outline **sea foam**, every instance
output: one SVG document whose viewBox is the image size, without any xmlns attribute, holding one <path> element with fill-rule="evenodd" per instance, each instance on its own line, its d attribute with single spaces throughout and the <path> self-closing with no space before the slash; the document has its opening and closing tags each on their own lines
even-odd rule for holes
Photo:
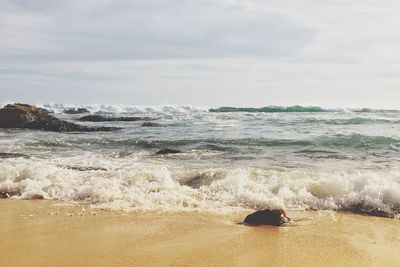
<svg viewBox="0 0 400 267">
<path fill-rule="evenodd" d="M 280 208 L 293 209 L 318 209 L 349 210 L 359 212 L 381 211 L 392 215 L 400 213 L 400 170 L 360 170 L 329 172 L 305 170 L 246 168 L 207 168 L 203 169 L 183 168 L 159 164 L 132 162 L 128 164 L 116 161 L 109 164 L 109 170 L 89 171 L 79 171 L 53 165 L 55 163 L 37 160 L 14 159 L 0 165 L 0 192 L 19 192 L 14 198 L 27 199 L 40 196 L 46 199 L 52 199 L 83 202 L 99 208 L 104 208 L 140 211 L 150 210 L 163 211 L 187 211 L 191 210 L 210 211 L 229 211 L 247 209 Z"/>
</svg>

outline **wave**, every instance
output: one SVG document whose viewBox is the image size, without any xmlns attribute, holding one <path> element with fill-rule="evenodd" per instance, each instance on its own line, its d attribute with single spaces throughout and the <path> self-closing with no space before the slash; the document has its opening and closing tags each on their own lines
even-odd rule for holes
<svg viewBox="0 0 400 267">
<path fill-rule="evenodd" d="M 325 108 L 317 106 L 305 106 L 295 105 L 293 106 L 277 106 L 255 107 L 236 107 L 226 106 L 217 108 L 213 108 L 209 109 L 209 112 L 222 113 L 231 112 L 254 113 L 323 113 L 332 112 L 355 113 L 399 113 L 400 110 L 390 109 L 382 109 L 360 108 Z"/>
<path fill-rule="evenodd" d="M 94 104 L 88 105 L 56 104 L 51 103 L 49 104 L 42 104 L 36 105 L 55 113 L 63 113 L 66 109 L 77 108 L 84 108 L 89 109 L 90 113 L 97 114 L 124 114 L 147 113 L 178 113 L 195 112 L 208 111 L 208 108 L 204 107 L 197 107 L 189 105 L 174 105 L 152 106 L 144 106 L 122 105 Z"/>
<path fill-rule="evenodd" d="M 172 211 L 182 210 L 227 211 L 246 209 L 281 208 L 289 209 L 344 210 L 373 214 L 380 212 L 391 215 L 400 214 L 400 170 L 377 170 L 373 171 L 361 170 L 328 172 L 305 170 L 278 170 L 254 168 L 210 168 L 206 169 L 174 168 L 166 165 L 137 163 L 129 164 L 118 164 L 118 162 L 108 162 L 106 170 L 80 171 L 59 167 L 53 163 L 22 160 L 18 163 L 0 164 L 0 192 L 6 192 L 18 199 L 41 198 L 84 202 L 98 208 L 105 208 L 142 211 L 147 210 Z"/>
<path fill-rule="evenodd" d="M 289 112 L 330 112 L 339 111 L 339 109 L 325 109 L 320 107 L 314 106 L 301 106 L 298 105 L 294 106 L 290 106 L 286 107 L 282 106 L 268 106 L 259 108 L 245 107 L 229 107 L 229 106 L 211 109 L 210 108 L 209 112 L 243 112 L 254 113 L 259 112 L 268 113 Z"/>
<path fill-rule="evenodd" d="M 359 109 L 351 109 L 352 112 L 361 113 L 399 113 L 400 111 L 400 110 L 396 109 L 378 109 L 366 108 L 363 108 Z"/>
<path fill-rule="evenodd" d="M 390 137 L 382 136 L 369 136 L 358 134 L 352 134 L 350 135 L 337 135 L 330 137 L 319 137 L 314 140 L 314 144 L 318 147 L 343 147 L 367 149 L 368 148 L 372 149 L 373 148 L 378 148 L 382 146 L 386 146 L 389 147 L 393 145 L 397 145 L 400 144 L 400 140 L 395 139 Z"/>
<path fill-rule="evenodd" d="M 261 138 L 217 139 L 219 138 L 199 139 L 187 139 L 165 140 L 160 139 L 150 140 L 135 138 L 104 138 L 100 139 L 94 138 L 71 139 L 66 142 L 62 140 L 58 142 L 38 141 L 29 142 L 27 145 L 31 147 L 68 147 L 76 145 L 83 145 L 86 147 L 91 146 L 105 148 L 123 148 L 125 147 L 143 149 L 149 149 L 178 148 L 183 150 L 200 149 L 233 152 L 238 152 L 238 149 L 252 147 L 280 147 L 301 149 L 314 148 L 320 150 L 323 148 L 336 149 L 346 148 L 359 149 L 377 149 L 382 148 L 392 150 L 400 150 L 400 140 L 391 137 L 383 136 L 370 136 L 358 134 L 344 135 L 339 134 L 330 136 L 323 136 L 307 139 L 283 139 Z"/>
<path fill-rule="evenodd" d="M 287 106 L 280 106 L 250 107 L 240 107 L 226 106 L 214 108 L 204 107 L 206 106 L 180 105 L 171 105 L 149 106 L 114 104 L 95 104 L 83 105 L 69 104 L 48 103 L 44 104 L 36 104 L 36 106 L 44 108 L 54 113 L 63 113 L 65 109 L 80 108 L 87 108 L 91 113 L 98 114 L 107 114 L 152 113 L 181 113 L 202 112 L 225 113 L 231 112 L 254 113 L 313 113 L 332 112 L 355 113 L 399 113 L 400 110 L 392 109 L 353 108 L 326 108 L 318 106 L 303 106 L 299 105 Z M 8 101 L 0 104 L 1 107 L 12 102 Z"/>
<path fill-rule="evenodd" d="M 338 125 L 351 125 L 372 124 L 377 124 L 396 123 L 400 123 L 400 121 L 398 120 L 394 120 L 379 118 L 370 118 L 354 117 L 356 118 L 340 119 L 323 119 L 311 118 L 307 118 L 303 120 L 299 120 L 295 122 L 289 122 L 292 124 L 300 124 L 304 123 L 317 124 Z"/>
</svg>

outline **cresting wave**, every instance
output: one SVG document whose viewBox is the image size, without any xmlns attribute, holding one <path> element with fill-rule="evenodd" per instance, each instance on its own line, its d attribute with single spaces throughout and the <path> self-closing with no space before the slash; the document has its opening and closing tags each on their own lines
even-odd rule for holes
<svg viewBox="0 0 400 267">
<path fill-rule="evenodd" d="M 341 108 L 325 108 L 317 106 L 305 106 L 295 105 L 293 106 L 277 106 L 255 107 L 232 107 L 228 106 L 216 108 L 209 109 L 209 112 L 221 113 L 230 112 L 256 113 L 311 113 L 334 112 L 345 112 L 366 113 L 373 113 L 377 112 L 396 113 L 400 112 L 400 110 L 385 110 L 381 109 L 359 108 L 351 108 L 347 109 Z"/>
<path fill-rule="evenodd" d="M 92 114 L 108 114 L 141 113 L 179 113 L 202 112 L 225 113 L 231 112 L 242 113 L 312 113 L 335 112 L 346 112 L 363 113 L 378 113 L 382 112 L 389 113 L 399 113 L 400 110 L 370 109 L 372 108 L 327 108 L 316 106 L 303 106 L 299 105 L 289 106 L 274 106 L 274 105 L 262 107 L 238 107 L 226 106 L 215 108 L 211 108 L 202 106 L 182 105 L 142 106 L 128 105 L 116 104 L 115 105 L 109 104 L 97 104 L 79 105 L 69 104 L 47 103 L 45 104 L 37 104 L 37 106 L 48 109 L 50 111 L 56 113 L 63 113 L 64 110 L 72 108 L 87 108 Z M 13 102 L 7 102 L 0 105 L 1 107 Z"/>
<path fill-rule="evenodd" d="M 98 208 L 120 209 L 128 211 L 156 210 L 161 211 L 231 211 L 245 209 L 279 208 L 294 209 L 312 209 L 347 210 L 369 214 L 381 213 L 392 217 L 400 213 L 400 170 L 377 170 L 371 171 L 363 170 L 328 172 L 307 170 L 244 168 L 210 168 L 206 169 L 188 168 L 183 169 L 159 164 L 132 163 L 128 165 L 117 161 L 112 162 L 98 161 L 108 170 L 80 171 L 71 169 L 66 166 L 57 166 L 53 163 L 40 161 L 32 162 L 17 160 L 1 165 L 0 191 L 14 193 L 14 198 L 27 199 L 41 197 L 49 199 L 84 202 Z"/>
<path fill-rule="evenodd" d="M 41 104 L 37 106 L 39 106 L 47 109 L 55 113 L 63 113 L 64 110 L 72 108 L 78 108 L 83 107 L 88 109 L 91 113 L 98 114 L 112 114 L 135 113 L 172 113 L 193 112 L 208 111 L 208 108 L 204 107 L 196 107 L 189 105 L 174 105 L 152 106 L 144 106 L 122 105 L 94 104 L 88 105 L 80 105 L 58 104 Z"/>
<path fill-rule="evenodd" d="M 283 106 L 270 106 L 258 108 L 253 108 L 249 107 L 245 108 L 239 107 L 222 107 L 214 109 L 211 109 L 208 111 L 213 112 L 251 112 L 249 113 L 258 112 L 270 113 L 285 112 L 328 112 L 335 111 L 337 110 L 324 109 L 320 107 L 312 107 L 300 106 L 296 105 L 298 106 L 281 107 Z"/>
</svg>

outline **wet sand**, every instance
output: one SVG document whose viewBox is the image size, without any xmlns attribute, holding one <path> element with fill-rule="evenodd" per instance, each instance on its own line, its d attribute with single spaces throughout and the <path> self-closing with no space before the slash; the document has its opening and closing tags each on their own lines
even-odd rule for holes
<svg viewBox="0 0 400 267">
<path fill-rule="evenodd" d="M 65 206 L 59 202 L 39 200 L 0 200 L 0 252 L 1 266 L 186 266 L 400 266 L 400 220 L 373 217 L 325 211 L 321 212 L 288 212 L 288 215 L 298 221 L 293 226 L 280 228 L 272 227 L 249 227 L 237 224 L 247 213 L 216 214 L 193 212 L 161 212 L 129 213 L 93 210 L 83 206 Z"/>
</svg>

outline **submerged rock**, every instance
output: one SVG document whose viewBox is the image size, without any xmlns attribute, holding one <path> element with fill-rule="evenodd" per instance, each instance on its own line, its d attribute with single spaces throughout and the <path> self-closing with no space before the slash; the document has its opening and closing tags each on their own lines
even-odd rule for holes
<svg viewBox="0 0 400 267">
<path fill-rule="evenodd" d="M 30 156 L 28 155 L 16 153 L 8 153 L 0 152 L 0 158 L 26 158 L 30 158 Z"/>
<path fill-rule="evenodd" d="M 64 113 L 67 114 L 77 114 L 90 113 L 90 111 L 86 108 L 72 108 L 64 110 Z"/>
<path fill-rule="evenodd" d="M 270 210 L 271 209 L 267 209 L 263 210 L 257 211 L 245 217 L 243 224 L 253 226 L 265 225 L 282 226 L 282 225 L 290 222 L 290 220 L 286 215 L 285 211 L 281 209 L 276 209 Z"/>
<path fill-rule="evenodd" d="M 89 116 L 84 116 L 78 119 L 79 121 L 86 122 L 104 122 L 123 121 L 138 121 L 143 120 L 146 118 L 136 117 L 116 117 L 97 115 L 87 115 Z"/>
<path fill-rule="evenodd" d="M 81 166 L 63 165 L 58 165 L 58 167 L 72 170 L 81 171 L 107 171 L 108 169 L 102 167 L 92 166 Z"/>
<path fill-rule="evenodd" d="M 17 103 L 15 104 L 7 104 L 4 108 L 0 109 L 0 128 L 11 128 L 32 129 L 50 131 L 58 132 L 77 131 L 109 131 L 114 130 L 117 128 L 107 127 L 88 127 L 80 125 L 70 122 L 59 119 L 50 115 L 47 110 L 30 105 Z"/>
<path fill-rule="evenodd" d="M 145 127 L 166 127 L 166 125 L 158 123 L 150 122 L 145 122 L 140 126 Z"/>
<path fill-rule="evenodd" d="M 173 154 L 182 153 L 182 151 L 173 149 L 165 148 L 167 149 L 162 149 L 155 153 L 156 155 L 160 155 Z"/>
</svg>

